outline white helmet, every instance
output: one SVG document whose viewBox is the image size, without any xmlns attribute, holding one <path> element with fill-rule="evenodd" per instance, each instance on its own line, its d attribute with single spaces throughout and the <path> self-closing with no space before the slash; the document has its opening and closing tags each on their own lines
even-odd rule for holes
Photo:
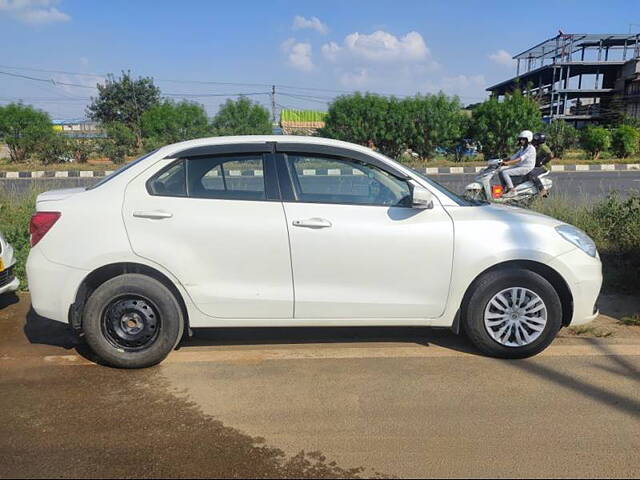
<svg viewBox="0 0 640 480">
<path fill-rule="evenodd" d="M 518 139 L 523 138 L 528 139 L 526 140 L 530 143 L 533 139 L 533 135 L 532 131 L 528 130 L 523 130 L 517 137 Z"/>
</svg>

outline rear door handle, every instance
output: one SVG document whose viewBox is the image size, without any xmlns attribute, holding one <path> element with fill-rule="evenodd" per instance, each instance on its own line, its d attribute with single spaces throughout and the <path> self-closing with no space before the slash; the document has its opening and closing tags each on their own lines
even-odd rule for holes
<svg viewBox="0 0 640 480">
<path fill-rule="evenodd" d="M 298 227 L 303 227 L 317 229 L 324 228 L 328 228 L 332 226 L 331 222 L 325 219 L 316 217 L 304 220 L 293 220 L 292 225 Z"/>
<path fill-rule="evenodd" d="M 164 219 L 173 217 L 172 213 L 164 211 L 157 210 L 155 211 L 134 211 L 133 216 L 138 218 L 159 219 Z"/>
</svg>

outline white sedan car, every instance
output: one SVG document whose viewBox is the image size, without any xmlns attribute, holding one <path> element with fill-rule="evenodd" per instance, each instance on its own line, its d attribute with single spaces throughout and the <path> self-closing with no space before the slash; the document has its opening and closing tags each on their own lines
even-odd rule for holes
<svg viewBox="0 0 640 480">
<path fill-rule="evenodd" d="M 14 267 L 16 260 L 13 247 L 9 244 L 0 232 L 0 295 L 8 292 L 12 292 L 17 290 L 19 286 L 19 281 L 14 272 Z"/>
<path fill-rule="evenodd" d="M 296 136 L 246 136 L 201 139 L 165 146 L 127 165 L 92 187 L 41 193 L 32 222 L 32 247 L 26 267 L 34 310 L 42 316 L 69 324 L 84 335 L 89 345 L 109 365 L 132 368 L 158 364 L 177 345 L 184 333 L 200 327 L 398 326 L 449 327 L 466 334 L 483 353 L 501 357 L 527 357 L 546 348 L 562 326 L 584 324 L 597 316 L 596 300 L 602 283 L 601 264 L 593 241 L 580 230 L 555 219 L 521 209 L 465 201 L 433 181 L 366 147 L 328 139 Z"/>
</svg>

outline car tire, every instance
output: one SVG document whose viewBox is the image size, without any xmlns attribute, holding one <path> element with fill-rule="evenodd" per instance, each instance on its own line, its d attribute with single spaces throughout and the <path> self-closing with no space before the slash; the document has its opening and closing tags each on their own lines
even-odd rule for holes
<svg viewBox="0 0 640 480">
<path fill-rule="evenodd" d="M 530 270 L 514 268 L 505 268 L 486 273 L 475 282 L 470 296 L 463 308 L 463 330 L 474 345 L 484 353 L 490 356 L 504 358 L 524 358 L 532 356 L 542 351 L 552 342 L 562 325 L 562 305 L 558 294 L 554 288 L 544 277 Z"/>
<path fill-rule="evenodd" d="M 144 368 L 158 364 L 175 348 L 182 337 L 184 326 L 182 309 L 172 292 L 158 280 L 142 274 L 124 274 L 106 281 L 93 292 L 87 301 L 83 316 L 83 328 L 87 342 L 95 354 L 107 365 L 119 368 Z"/>
</svg>

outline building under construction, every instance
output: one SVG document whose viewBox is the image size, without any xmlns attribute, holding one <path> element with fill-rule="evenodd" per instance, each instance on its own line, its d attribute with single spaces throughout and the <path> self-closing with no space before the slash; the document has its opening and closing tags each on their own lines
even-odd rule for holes
<svg viewBox="0 0 640 480">
<path fill-rule="evenodd" d="M 493 96 L 501 96 L 518 89 L 538 100 L 545 122 L 556 118 L 568 121 L 579 127 L 585 124 L 602 122 L 624 114 L 640 119 L 640 34 L 561 34 L 547 40 L 513 57 L 517 64 L 517 73 L 515 77 L 488 88 Z"/>
</svg>

